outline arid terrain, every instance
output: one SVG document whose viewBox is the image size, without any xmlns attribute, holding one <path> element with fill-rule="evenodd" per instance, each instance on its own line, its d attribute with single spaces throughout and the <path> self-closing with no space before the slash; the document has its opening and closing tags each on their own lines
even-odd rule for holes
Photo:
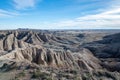
<svg viewBox="0 0 120 80">
<path fill-rule="evenodd" d="M 6 30 L 0 31 L 0 80 L 120 80 L 120 30 L 28 30 L 23 30 L 20 29 L 16 30 Z"/>
</svg>

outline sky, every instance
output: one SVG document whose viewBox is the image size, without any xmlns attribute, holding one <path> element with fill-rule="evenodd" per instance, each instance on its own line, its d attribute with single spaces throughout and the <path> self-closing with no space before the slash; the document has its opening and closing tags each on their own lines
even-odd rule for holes
<svg viewBox="0 0 120 80">
<path fill-rule="evenodd" d="M 120 29 L 120 0 L 0 0 L 0 30 L 11 29 L 25 28 L 36 29 Z"/>
</svg>

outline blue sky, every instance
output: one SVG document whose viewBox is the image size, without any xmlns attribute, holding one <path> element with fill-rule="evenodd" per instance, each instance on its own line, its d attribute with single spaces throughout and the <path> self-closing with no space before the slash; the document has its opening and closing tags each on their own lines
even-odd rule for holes
<svg viewBox="0 0 120 80">
<path fill-rule="evenodd" d="M 41 29 L 120 29 L 120 0 L 0 0 L 0 29 L 13 29 L 22 28 Z"/>
</svg>

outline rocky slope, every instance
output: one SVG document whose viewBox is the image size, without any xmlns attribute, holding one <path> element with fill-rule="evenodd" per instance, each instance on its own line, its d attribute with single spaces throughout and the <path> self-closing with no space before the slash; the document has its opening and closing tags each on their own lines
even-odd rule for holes
<svg viewBox="0 0 120 80">
<path fill-rule="evenodd" d="M 119 72 L 113 72 L 115 71 L 119 71 L 120 67 L 118 66 L 120 65 L 119 60 L 120 51 L 119 47 L 120 41 L 119 33 L 115 34 L 115 32 L 111 33 L 108 32 L 110 31 L 100 32 L 94 32 L 70 31 L 45 31 L 27 30 L 23 31 L 19 30 L 14 30 L 16 31 L 0 31 L 0 72 L 8 71 L 13 72 L 15 71 L 13 70 L 17 70 L 16 74 L 19 74 L 22 70 L 26 70 L 25 73 L 29 75 L 27 76 L 23 76 L 27 79 L 21 79 L 24 80 L 32 80 L 32 75 L 35 75 L 36 71 L 35 69 L 39 70 L 39 69 L 46 74 L 51 75 L 51 72 L 54 73 L 54 77 L 52 74 L 52 79 L 55 80 L 61 79 L 76 80 L 77 77 L 78 79 L 79 80 L 102 80 L 100 79 L 107 80 L 119 80 Z M 38 77 L 33 76 L 37 79 L 41 78 L 39 73 Z M 50 72 L 49 69 L 52 69 Z M 32 73 L 31 75 L 31 71 L 32 69 Z"/>
<path fill-rule="evenodd" d="M 120 58 L 120 44 L 119 46 L 120 42 L 120 33 L 116 33 L 118 34 L 109 35 L 102 38 L 104 39 L 97 41 L 96 41 L 89 43 L 85 44 L 84 47 L 85 47 L 92 51 L 95 56 L 99 58 L 101 58 L 99 59 L 103 62 L 101 63 L 103 67 L 107 68 L 108 70 L 115 71 L 119 71 L 120 69 L 120 64 L 119 60 L 120 62 L 119 56 Z"/>
</svg>

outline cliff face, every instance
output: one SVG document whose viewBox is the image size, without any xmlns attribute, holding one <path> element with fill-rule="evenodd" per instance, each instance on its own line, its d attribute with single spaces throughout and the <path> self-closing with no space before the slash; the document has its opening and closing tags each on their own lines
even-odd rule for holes
<svg viewBox="0 0 120 80">
<path fill-rule="evenodd" d="M 18 62 L 18 63 L 23 61 L 23 62 L 25 61 L 31 64 L 32 63 L 34 63 L 41 66 L 42 64 L 42 66 L 46 66 L 47 68 L 47 66 L 57 68 L 70 68 L 68 69 L 72 68 L 70 69 L 74 68 L 79 69 L 89 70 L 89 71 L 91 70 L 100 68 L 99 62 L 101 62 L 98 59 L 93 56 L 89 50 L 85 49 L 84 48 L 82 52 L 73 53 L 69 51 L 55 51 L 51 49 L 48 49 L 36 47 L 28 47 L 30 48 L 18 49 L 14 50 L 0 57 L 0 60 L 8 60 Z"/>
<path fill-rule="evenodd" d="M 98 76 L 97 75 L 101 76 L 106 76 L 106 74 L 104 74 L 104 71 L 108 71 L 107 73 L 113 71 L 119 71 L 120 67 L 119 69 L 120 62 L 119 64 L 119 51 L 120 53 L 119 46 L 119 34 L 112 35 L 107 37 L 108 33 L 98 34 L 100 33 L 93 33 L 69 32 L 70 31 L 66 32 L 58 31 L 59 32 L 53 31 L 49 32 L 49 31 L 44 32 L 36 31 L 1 31 L 0 34 L 0 69 L 8 68 L 10 71 L 10 68 L 16 65 L 18 68 L 22 66 L 26 67 L 33 66 L 38 68 L 41 67 L 45 68 L 46 67 L 50 67 L 56 69 L 71 69 L 78 70 L 80 74 L 82 79 L 84 80 L 83 75 L 86 72 L 90 73 L 92 76 L 91 80 L 95 80 L 95 78 L 100 79 L 96 77 Z M 100 70 L 103 71 L 101 74 L 98 74 L 98 72 L 96 72 Z M 109 80 L 109 78 L 103 78 L 107 80 L 108 79 Z M 80 73 L 82 70 L 83 74 L 81 73 Z M 118 80 L 120 79 L 115 79 Z"/>
</svg>

